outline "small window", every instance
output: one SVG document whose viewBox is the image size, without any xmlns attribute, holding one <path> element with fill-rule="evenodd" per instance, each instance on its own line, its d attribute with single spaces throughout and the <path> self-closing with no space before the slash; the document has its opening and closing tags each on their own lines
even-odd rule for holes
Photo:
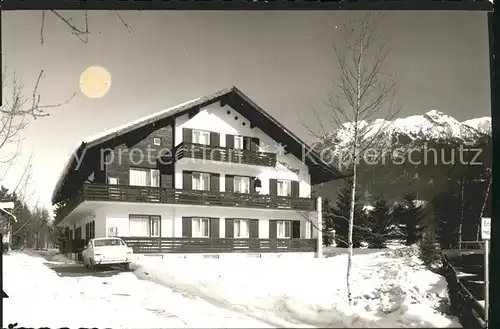
<svg viewBox="0 0 500 329">
<path fill-rule="evenodd" d="M 110 237 L 117 237 L 118 235 L 118 227 L 108 227 L 108 232 L 107 236 Z"/>
<path fill-rule="evenodd" d="M 193 218 L 192 221 L 192 237 L 199 238 L 208 238 L 209 236 L 209 228 L 210 230 L 209 223 L 209 219 L 207 218 Z"/>
<path fill-rule="evenodd" d="M 250 193 L 250 177 L 236 176 L 234 178 L 234 192 L 239 193 Z"/>
<path fill-rule="evenodd" d="M 192 189 L 195 190 L 207 191 L 210 190 L 210 174 L 206 173 L 200 173 L 195 172 L 193 173 L 192 174 Z"/>
<path fill-rule="evenodd" d="M 205 131 L 195 130 L 193 130 L 192 133 L 192 142 L 195 144 L 209 145 L 210 143 L 210 133 Z"/>
<path fill-rule="evenodd" d="M 155 137 L 153 140 L 153 144 L 157 146 L 161 145 L 161 138 Z"/>
<path fill-rule="evenodd" d="M 119 183 L 119 178 L 117 177 L 108 177 L 108 184 L 113 185 L 118 185 Z"/>
<path fill-rule="evenodd" d="M 278 196 L 289 197 L 291 196 L 291 181 L 289 180 L 277 180 L 277 194 Z"/>
<path fill-rule="evenodd" d="M 234 220 L 234 237 L 237 238 L 249 238 L 249 220 Z"/>
<path fill-rule="evenodd" d="M 291 236 L 291 222 L 289 221 L 277 221 L 277 238 L 290 238 Z"/>
</svg>

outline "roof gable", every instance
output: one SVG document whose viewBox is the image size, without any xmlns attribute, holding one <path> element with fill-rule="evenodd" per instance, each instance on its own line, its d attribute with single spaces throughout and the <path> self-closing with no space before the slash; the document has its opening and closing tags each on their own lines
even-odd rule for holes
<svg viewBox="0 0 500 329">
<path fill-rule="evenodd" d="M 61 192 L 68 184 L 70 173 L 75 168 L 78 158 L 81 165 L 85 160 L 86 151 L 98 148 L 108 141 L 165 119 L 199 111 L 204 106 L 220 101 L 221 106 L 228 105 L 250 121 L 250 128 L 258 127 L 264 133 L 276 141 L 286 146 L 286 151 L 296 156 L 300 161 L 305 162 L 311 172 L 311 183 L 315 184 L 339 178 L 340 174 L 332 169 L 320 158 L 318 154 L 287 128 L 261 108 L 235 86 L 220 90 L 210 95 L 192 100 L 138 119 L 86 139 L 80 144 L 68 161 L 55 186 L 52 197 L 53 204 L 63 200 Z"/>
</svg>

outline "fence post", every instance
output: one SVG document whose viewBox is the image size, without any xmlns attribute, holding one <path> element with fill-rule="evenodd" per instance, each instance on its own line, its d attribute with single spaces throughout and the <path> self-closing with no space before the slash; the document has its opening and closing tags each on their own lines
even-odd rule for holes
<svg viewBox="0 0 500 329">
<path fill-rule="evenodd" d="M 319 195 L 317 198 L 317 205 L 316 209 L 317 213 L 317 228 L 318 232 L 317 239 L 317 258 L 323 258 L 323 242 L 322 237 L 323 239 L 322 232 L 322 226 L 323 228 L 322 221 L 322 199 Z"/>
</svg>

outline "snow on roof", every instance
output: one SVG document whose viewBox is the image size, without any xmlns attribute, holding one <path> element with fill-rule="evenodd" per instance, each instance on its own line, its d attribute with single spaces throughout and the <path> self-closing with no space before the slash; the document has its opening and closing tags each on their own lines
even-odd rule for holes
<svg viewBox="0 0 500 329">
<path fill-rule="evenodd" d="M 139 124 L 150 119 L 152 119 L 177 109 L 196 102 L 202 98 L 197 98 L 177 105 L 157 112 L 151 114 L 129 122 L 125 124 L 119 126 L 105 131 L 91 136 L 85 139 L 83 142 L 88 144 L 95 141 L 113 134 L 118 134 L 122 131 L 127 129 L 134 125 Z"/>
</svg>

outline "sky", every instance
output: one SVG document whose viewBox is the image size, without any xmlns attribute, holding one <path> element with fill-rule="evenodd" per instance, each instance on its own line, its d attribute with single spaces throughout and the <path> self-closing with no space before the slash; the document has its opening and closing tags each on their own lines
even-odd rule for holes
<svg viewBox="0 0 500 329">
<path fill-rule="evenodd" d="M 93 11 L 88 13 L 89 33 L 88 43 L 83 44 L 55 14 L 46 11 L 41 29 L 42 15 L 40 11 L 3 11 L 2 16 L 2 61 L 8 71 L 21 79 L 29 97 L 41 68 L 45 71 L 40 90 L 42 104 L 58 104 L 77 94 L 65 105 L 49 109 L 50 116 L 31 121 L 23 133 L 23 159 L 33 152 L 32 200 L 50 208 L 51 194 L 59 174 L 76 146 L 85 138 L 171 106 L 235 85 L 278 120 L 308 142 L 312 140 L 303 124 L 313 128 L 318 123 L 310 117 L 312 107 L 322 112 L 335 75 L 335 57 L 333 51 L 333 40 L 337 29 L 354 16 L 355 12 L 325 11 L 131 11 L 117 13 L 110 11 Z M 391 52 L 386 65 L 397 74 L 397 95 L 401 102 L 400 117 L 424 113 L 434 108 L 461 120 L 490 115 L 490 93 L 486 12 L 386 12 L 384 19 L 385 36 L 390 42 Z M 110 73 L 112 80 L 110 91 L 102 98 L 87 98 L 79 89 L 80 74 L 87 68 L 94 65 L 102 66 Z M 22 159 L 2 184 L 13 185 L 23 168 Z M 83 25 L 84 12 L 62 12 L 61 16 L 70 17 L 74 24 Z M 130 28 L 123 25 L 122 18 Z"/>
</svg>

